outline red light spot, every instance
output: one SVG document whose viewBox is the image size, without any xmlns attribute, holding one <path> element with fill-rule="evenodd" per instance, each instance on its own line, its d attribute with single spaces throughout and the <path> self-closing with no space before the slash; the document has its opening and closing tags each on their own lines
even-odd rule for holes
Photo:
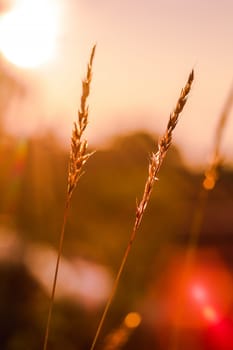
<svg viewBox="0 0 233 350">
<path fill-rule="evenodd" d="M 203 309 L 203 314 L 206 320 L 212 323 L 215 323 L 219 321 L 219 318 L 217 313 L 215 309 L 210 306 L 205 306 Z"/>
<path fill-rule="evenodd" d="M 202 303 L 206 300 L 206 291 L 203 286 L 199 285 L 194 285 L 191 290 L 192 295 L 195 300 Z"/>
</svg>

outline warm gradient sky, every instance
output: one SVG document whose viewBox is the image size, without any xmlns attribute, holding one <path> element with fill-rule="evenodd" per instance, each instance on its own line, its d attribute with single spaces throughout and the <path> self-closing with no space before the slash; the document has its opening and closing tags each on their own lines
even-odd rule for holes
<svg viewBox="0 0 233 350">
<path fill-rule="evenodd" d="M 97 41 L 97 50 L 94 65 L 94 73 L 90 101 L 90 121 L 88 135 L 90 142 L 101 141 L 116 133 L 143 128 L 161 134 L 165 128 L 169 115 L 186 80 L 191 69 L 195 69 L 195 82 L 188 102 L 174 136 L 175 142 L 182 147 L 185 159 L 191 163 L 202 164 L 208 160 L 208 154 L 211 148 L 217 121 L 233 80 L 233 0 L 145 0 L 141 1 L 129 0 L 49 0 L 57 3 L 61 7 L 60 25 L 57 42 L 57 53 L 52 60 L 39 68 L 27 70 L 16 69 L 12 66 L 6 68 L 28 87 L 28 94 L 21 105 L 12 105 L 8 113 L 8 124 L 15 124 L 20 133 L 46 125 L 52 125 L 68 138 L 79 101 L 81 80 L 85 73 L 86 65 L 92 45 Z M 222 145 L 223 154 L 233 162 L 233 108 L 227 126 Z"/>
</svg>

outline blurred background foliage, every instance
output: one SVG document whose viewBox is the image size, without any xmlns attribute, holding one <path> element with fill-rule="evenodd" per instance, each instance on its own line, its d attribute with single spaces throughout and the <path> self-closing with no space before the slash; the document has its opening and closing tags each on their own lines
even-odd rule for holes
<svg viewBox="0 0 233 350">
<path fill-rule="evenodd" d="M 28 139 L 18 139 L 2 134 L 0 186 L 1 230 L 13 230 L 20 240 L 20 252 L 17 257 L 13 256 L 1 260 L 1 294 L 0 303 L 1 323 L 1 349 L 40 349 L 48 301 L 48 296 L 26 268 L 23 259 L 25 245 L 39 242 L 56 248 L 62 220 L 66 187 L 68 156 L 69 151 L 64 149 L 54 135 L 48 133 Z M 155 148 L 155 139 L 142 131 L 128 136 L 116 138 L 109 147 L 96 152 L 89 162 L 74 194 L 66 233 L 63 254 L 71 262 L 76 256 L 106 266 L 113 276 L 119 265 L 134 221 L 136 202 L 136 197 L 140 198 L 147 174 L 149 153 Z M 193 214 L 197 201 L 202 175 L 198 173 L 193 173 L 184 166 L 178 150 L 173 146 L 165 161 L 131 254 L 105 327 L 105 332 L 110 332 L 130 310 L 141 310 L 150 285 L 156 282 L 170 258 L 171 253 L 168 247 L 181 248 L 185 247 Z M 231 251 L 232 244 L 233 175 L 231 169 L 221 169 L 221 176 L 216 188 L 210 195 L 199 245 L 215 247 L 232 269 Z M 82 307 L 82 301 L 73 305 L 72 301 L 65 299 L 56 304 L 53 317 L 50 349 L 78 349 L 87 349 L 94 332 L 103 305 L 88 311 Z M 17 151 L 22 142 L 25 143 L 21 160 L 17 159 Z M 147 338 L 149 343 L 156 340 L 151 333 Z M 151 348 L 142 336 L 144 349 Z"/>
<path fill-rule="evenodd" d="M 2 350 L 41 349 L 48 306 L 49 294 L 52 281 L 42 265 L 36 264 L 33 259 L 34 247 L 39 247 L 46 266 L 46 249 L 56 250 L 63 217 L 69 155 L 69 144 L 66 149 L 59 139 L 51 132 L 41 132 L 29 137 L 18 137 L 8 134 L 4 128 L 5 98 L 12 95 L 10 79 L 1 83 L 0 178 L 0 343 Z M 172 293 L 179 283 L 179 275 L 165 283 L 163 279 L 181 255 L 181 260 L 187 245 L 193 214 L 197 205 L 203 174 L 187 168 L 178 149 L 172 145 L 165 160 L 131 253 L 118 290 L 103 330 L 103 337 L 119 327 L 126 314 L 133 310 L 138 311 L 142 316 L 142 322 L 122 349 L 168 349 L 173 326 L 170 317 L 174 310 L 170 308 L 170 315 L 165 317 L 162 310 L 165 295 L 168 291 L 169 303 L 177 298 Z M 134 222 L 136 203 L 136 198 L 141 199 L 148 170 L 149 153 L 156 149 L 156 136 L 139 131 L 132 134 L 117 137 L 106 146 L 99 149 L 88 162 L 73 197 L 64 243 L 63 260 L 76 271 L 65 283 L 72 285 L 74 277 L 81 278 L 75 267 L 78 261 L 90 263 L 86 284 L 93 294 L 105 287 L 102 279 L 96 281 L 97 285 L 89 284 L 93 277 L 90 266 L 103 268 L 111 281 L 118 268 Z M 210 194 L 202 226 L 197 253 L 202 255 L 203 266 L 217 260 L 226 270 L 232 276 L 233 262 L 232 258 L 233 196 L 233 168 L 222 167 L 216 188 Z M 50 350 L 56 349 L 79 350 L 89 349 L 106 297 L 106 293 L 100 302 L 94 304 L 79 296 L 62 295 L 58 298 L 54 308 L 49 346 Z M 212 324 L 194 328 L 187 321 L 187 326 L 183 325 L 180 349 L 229 349 L 213 341 Z M 223 316 L 229 321 L 227 331 L 232 329 L 232 312 L 233 300 L 230 296 Z M 37 277 L 37 272 L 45 275 L 46 283 Z M 48 263 L 52 272 L 55 264 L 54 259 Z M 232 286 L 232 277 L 227 285 L 228 292 Z M 16 93 L 23 94 L 20 88 Z M 167 287 L 164 294 L 164 282 Z M 221 279 L 214 282 L 221 284 Z"/>
</svg>

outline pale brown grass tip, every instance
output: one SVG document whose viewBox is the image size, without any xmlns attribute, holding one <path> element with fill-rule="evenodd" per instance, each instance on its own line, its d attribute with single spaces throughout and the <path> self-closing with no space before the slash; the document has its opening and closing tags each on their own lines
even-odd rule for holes
<svg viewBox="0 0 233 350">
<path fill-rule="evenodd" d="M 87 103 L 87 99 L 89 95 L 90 91 L 90 85 L 92 78 L 92 68 L 94 56 L 95 55 L 96 45 L 94 45 L 92 49 L 87 69 L 86 77 L 82 80 L 82 93 L 81 98 L 80 107 L 78 111 L 78 120 L 74 124 L 71 140 L 71 146 L 69 166 L 68 179 L 68 196 L 71 197 L 74 189 L 83 172 L 83 167 L 87 161 L 94 152 L 88 153 L 87 150 L 88 144 L 87 140 L 82 138 L 84 132 L 87 126 L 88 122 L 88 117 L 89 109 Z"/>
</svg>

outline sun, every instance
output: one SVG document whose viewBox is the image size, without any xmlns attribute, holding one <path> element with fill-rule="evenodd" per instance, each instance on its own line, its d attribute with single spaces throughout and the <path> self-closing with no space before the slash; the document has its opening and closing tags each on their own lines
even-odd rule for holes
<svg viewBox="0 0 233 350">
<path fill-rule="evenodd" d="M 0 50 L 6 59 L 15 65 L 24 68 L 33 68 L 41 65 L 49 61 L 55 56 L 59 25 L 59 18 L 58 3 L 53 0 L 16 0 L 13 7 L 7 12 L 0 16 Z"/>
</svg>

